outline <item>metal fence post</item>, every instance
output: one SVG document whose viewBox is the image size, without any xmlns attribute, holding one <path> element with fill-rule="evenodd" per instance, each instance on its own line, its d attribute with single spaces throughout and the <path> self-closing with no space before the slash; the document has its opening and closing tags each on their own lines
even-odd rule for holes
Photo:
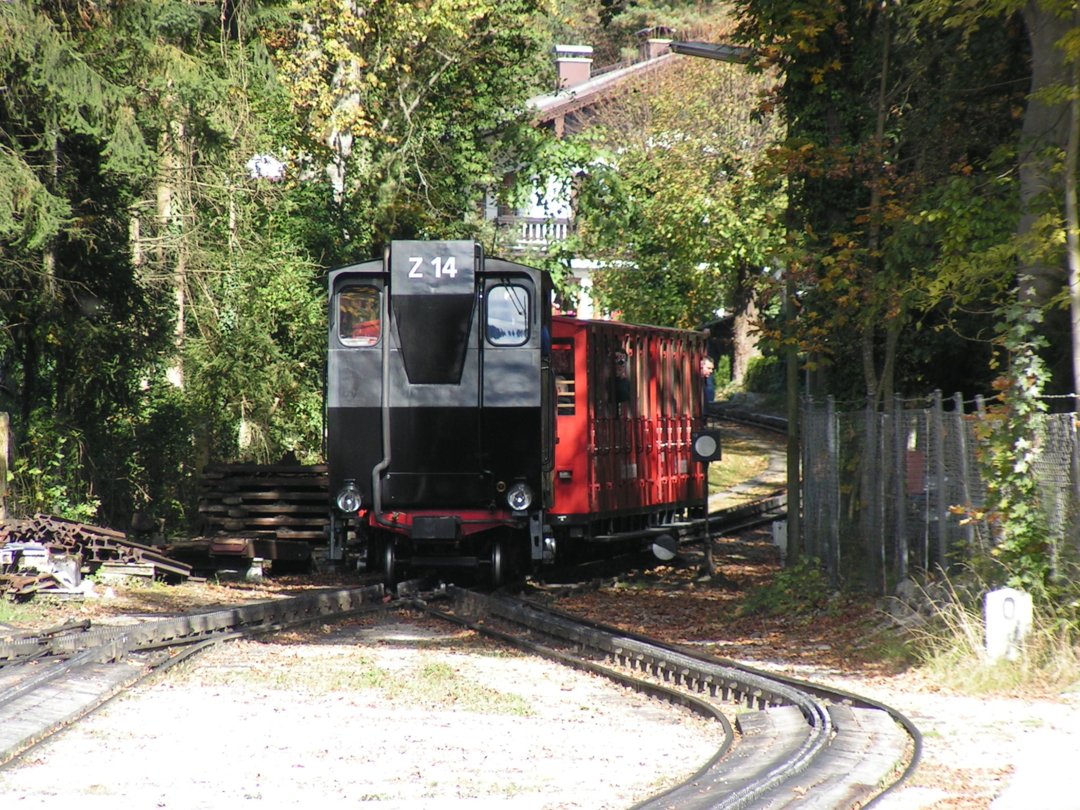
<svg viewBox="0 0 1080 810">
<path fill-rule="evenodd" d="M 826 423 L 825 432 L 828 451 L 829 467 L 827 500 L 828 510 L 826 514 L 828 533 L 825 542 L 825 555 L 828 562 L 831 581 L 836 581 L 839 577 L 840 555 L 839 539 L 840 535 L 839 515 L 840 511 L 840 480 L 841 451 L 837 427 L 837 417 L 834 397 L 829 395 L 826 402 Z"/>
<path fill-rule="evenodd" d="M 5 412 L 0 412 L 0 520 L 7 520 L 7 496 L 8 462 L 10 450 L 10 424 L 9 415 Z"/>
<path fill-rule="evenodd" d="M 908 504 L 907 479 L 908 420 L 904 412 L 901 397 L 894 395 L 893 444 L 894 451 L 893 467 L 895 504 L 894 509 L 894 553 L 896 578 L 899 582 L 908 576 L 908 564 L 907 509 Z"/>
<path fill-rule="evenodd" d="M 934 450 L 934 475 L 936 487 L 933 500 L 934 517 L 937 525 L 937 538 L 936 561 L 942 571 L 947 570 L 947 513 L 946 492 L 947 480 L 945 463 L 943 398 L 941 391 L 937 390 L 933 393 L 932 424 L 931 434 Z"/>
<path fill-rule="evenodd" d="M 968 460 L 967 424 L 964 413 L 964 402 L 961 394 L 957 391 L 953 396 L 954 406 L 954 412 L 960 469 L 960 482 L 965 508 L 970 508 L 972 504 L 972 473 Z M 977 536 L 973 522 L 968 521 L 964 528 L 967 551 L 969 555 L 975 552 Z"/>
</svg>

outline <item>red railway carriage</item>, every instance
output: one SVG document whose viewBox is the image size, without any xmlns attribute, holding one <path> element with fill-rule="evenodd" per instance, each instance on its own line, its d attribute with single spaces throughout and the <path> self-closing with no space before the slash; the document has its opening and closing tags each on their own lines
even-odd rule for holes
<svg viewBox="0 0 1080 810">
<path fill-rule="evenodd" d="M 704 511 L 705 469 L 692 458 L 693 433 L 700 427 L 702 379 L 697 371 L 705 351 L 704 333 L 601 321 L 581 321 L 551 314 L 552 280 L 542 270 L 487 256 L 472 242 L 392 242 L 385 258 L 331 271 L 327 379 L 327 442 L 332 505 L 330 556 L 338 559 L 355 550 L 392 583 L 404 569 L 475 568 L 496 584 L 517 568 L 538 567 L 564 556 L 582 556 L 615 541 L 642 543 Z"/>
<path fill-rule="evenodd" d="M 692 459 L 692 438 L 701 425 L 702 379 L 697 371 L 705 352 L 705 334 L 609 321 L 587 321 L 555 316 L 552 325 L 551 363 L 557 392 L 554 502 L 548 516 L 556 536 L 593 540 L 660 526 L 685 517 L 705 503 L 706 487 L 704 467 Z"/>
</svg>

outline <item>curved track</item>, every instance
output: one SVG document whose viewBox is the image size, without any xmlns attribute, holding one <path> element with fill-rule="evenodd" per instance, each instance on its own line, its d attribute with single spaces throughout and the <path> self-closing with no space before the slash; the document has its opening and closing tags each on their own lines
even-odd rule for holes
<svg viewBox="0 0 1080 810">
<path fill-rule="evenodd" d="M 811 796 L 821 808 L 864 806 L 879 792 L 871 786 L 903 781 L 917 759 L 920 742 L 912 724 L 888 708 L 854 696 L 713 659 L 509 597 L 484 595 L 452 587 L 432 594 L 385 602 L 380 586 L 324 592 L 116 628 L 91 629 L 84 624 L 60 628 L 0 646 L 0 763 L 8 762 L 130 686 L 208 646 L 224 640 L 397 606 L 419 609 L 568 665 L 600 674 L 652 696 L 682 705 L 723 725 L 725 741 L 705 765 L 687 781 L 637 806 L 644 808 L 754 808 L 804 806 Z"/>
<path fill-rule="evenodd" d="M 640 804 L 637 808 L 698 808 L 867 807 L 914 772 L 922 743 L 917 729 L 906 717 L 885 705 L 838 690 L 770 674 L 729 661 L 720 660 L 567 615 L 531 602 L 450 588 L 450 610 L 438 610 L 429 603 L 416 601 L 418 607 L 541 655 L 603 675 L 706 715 L 723 706 L 736 713 L 737 745 L 729 730 L 724 744 L 704 767 L 683 783 Z"/>
</svg>

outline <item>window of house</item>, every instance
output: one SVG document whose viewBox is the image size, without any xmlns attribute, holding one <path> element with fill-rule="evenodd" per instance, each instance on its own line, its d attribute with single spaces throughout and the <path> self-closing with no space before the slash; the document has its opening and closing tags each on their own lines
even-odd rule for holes
<svg viewBox="0 0 1080 810">
<path fill-rule="evenodd" d="M 529 338 L 529 322 L 530 300 L 529 290 L 523 286 L 512 284 L 502 284 L 489 288 L 486 298 L 486 332 L 488 342 L 495 346 L 520 346 L 526 343 Z"/>
<path fill-rule="evenodd" d="M 342 290 L 338 296 L 338 313 L 339 337 L 346 346 L 370 346 L 378 343 L 381 333 L 381 311 L 380 290 L 371 286 L 351 286 Z"/>
</svg>

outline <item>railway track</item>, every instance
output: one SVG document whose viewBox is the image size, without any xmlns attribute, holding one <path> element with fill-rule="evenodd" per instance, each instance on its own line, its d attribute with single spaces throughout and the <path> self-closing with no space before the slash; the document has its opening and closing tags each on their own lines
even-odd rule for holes
<svg viewBox="0 0 1080 810">
<path fill-rule="evenodd" d="M 5 764 L 128 689 L 212 645 L 231 639 L 276 631 L 311 622 L 338 619 L 382 603 L 383 590 L 381 585 L 363 588 L 334 590 L 220 610 L 147 621 L 125 626 L 95 628 L 85 622 L 57 627 L 0 644 L 0 765 Z"/>
<path fill-rule="evenodd" d="M 405 595 L 386 603 L 380 586 L 324 592 L 120 627 L 64 626 L 0 645 L 0 762 L 9 762 L 129 687 L 216 643 L 313 622 L 330 622 L 365 611 L 406 608 L 469 627 L 481 633 L 573 667 L 597 673 L 656 698 L 670 701 L 716 721 L 725 729 L 725 741 L 706 764 L 687 781 L 637 806 L 651 810 L 670 808 L 862 807 L 880 793 L 880 786 L 902 781 L 916 763 L 920 744 L 917 731 L 897 713 L 871 701 L 699 655 L 573 617 L 514 597 L 485 595 L 452 587 L 424 595 Z"/>
<path fill-rule="evenodd" d="M 838 690 L 771 674 L 733 662 L 713 658 L 592 622 L 588 622 L 535 603 L 452 588 L 447 591 L 448 611 L 420 601 L 416 604 L 428 612 L 559 662 L 596 673 L 714 719 L 725 725 L 725 742 L 708 762 L 686 781 L 636 806 L 642 810 L 714 808 L 830 808 L 867 807 L 907 779 L 917 765 L 921 748 L 920 733 L 908 719 L 886 705 Z"/>
</svg>

